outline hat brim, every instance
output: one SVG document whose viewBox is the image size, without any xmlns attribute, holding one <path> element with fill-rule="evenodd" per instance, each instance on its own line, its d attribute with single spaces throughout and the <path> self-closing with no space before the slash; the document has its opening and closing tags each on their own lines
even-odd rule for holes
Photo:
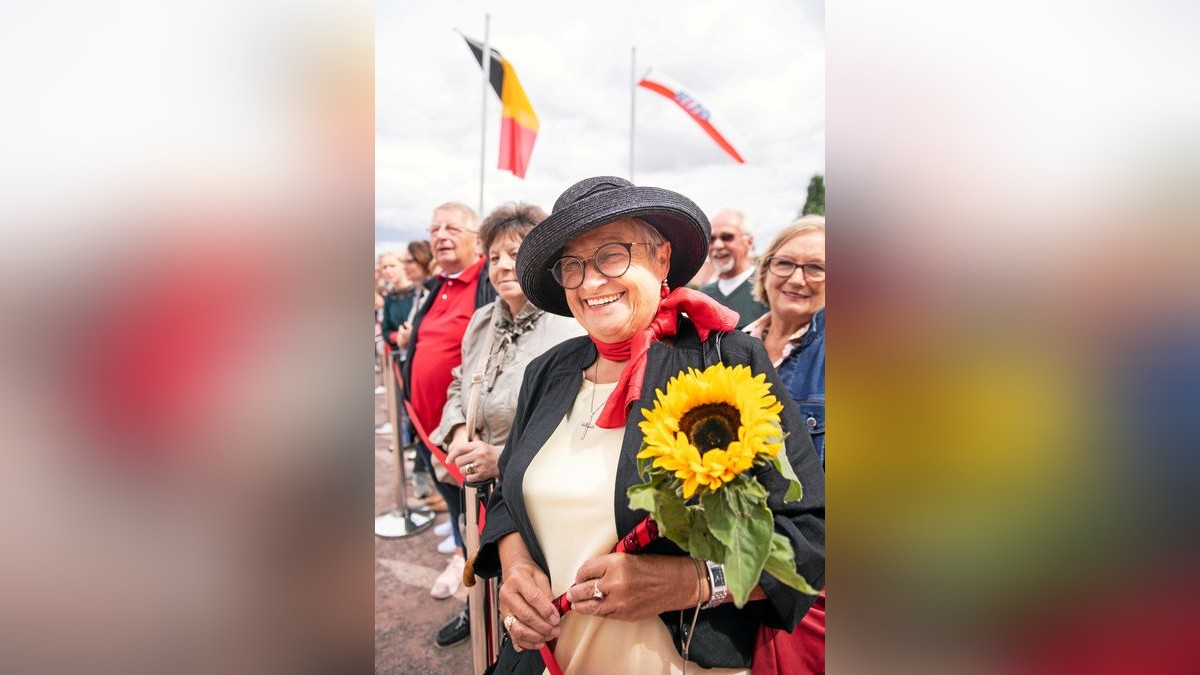
<svg viewBox="0 0 1200 675">
<path fill-rule="evenodd" d="M 572 316 L 563 287 L 554 279 L 549 267 L 559 258 L 564 247 L 575 237 L 614 221 L 627 218 L 638 218 L 644 220 L 660 232 L 672 247 L 667 284 L 673 289 L 687 284 L 701 267 L 707 255 L 710 229 L 707 218 L 695 203 L 680 194 L 660 188 L 632 186 L 602 193 L 560 209 L 533 228 L 523 241 L 518 253 L 516 264 L 517 277 L 527 299 L 545 311 L 564 316 Z"/>
</svg>

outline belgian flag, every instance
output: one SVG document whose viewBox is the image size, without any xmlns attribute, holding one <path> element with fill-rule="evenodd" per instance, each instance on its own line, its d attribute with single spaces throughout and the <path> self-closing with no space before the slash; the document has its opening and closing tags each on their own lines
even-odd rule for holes
<svg viewBox="0 0 1200 675">
<path fill-rule="evenodd" d="M 511 171 L 517 177 L 524 178 L 540 124 L 511 64 L 495 49 L 489 49 L 491 56 L 489 76 L 492 87 L 501 100 L 502 106 L 499 159 L 498 168 Z M 482 67 L 483 44 L 463 36 L 476 59 Z"/>
</svg>

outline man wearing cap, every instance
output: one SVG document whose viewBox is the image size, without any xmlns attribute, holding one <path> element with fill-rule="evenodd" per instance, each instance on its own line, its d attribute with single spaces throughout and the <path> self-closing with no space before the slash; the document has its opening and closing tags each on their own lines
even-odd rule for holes
<svg viewBox="0 0 1200 675">
<path fill-rule="evenodd" d="M 736 210 L 722 210 L 711 220 L 712 236 L 708 251 L 708 260 L 716 271 L 718 278 L 699 290 L 740 314 L 737 324 L 739 329 L 766 313 L 769 308 L 753 298 L 752 292 L 755 267 L 751 259 L 753 236 L 746 231 L 744 214 Z"/>
<path fill-rule="evenodd" d="M 471 208 L 459 202 L 448 202 L 435 209 L 429 235 L 435 259 L 442 271 L 414 317 L 403 371 L 405 396 L 412 404 L 415 419 L 428 434 L 438 428 L 448 396 L 447 391 L 452 378 L 452 370 L 461 363 L 463 337 L 474 310 L 494 302 L 497 293 L 488 281 L 486 260 L 477 249 L 478 218 Z M 459 486 L 438 480 L 434 483 L 448 506 L 454 541 L 460 551 L 442 574 L 450 583 L 435 584 L 435 590 L 450 588 L 450 593 L 435 595 L 440 599 L 451 596 L 457 588 L 463 567 L 463 540 L 458 528 L 459 515 L 462 510 L 462 491 Z M 470 631 L 460 612 L 437 636 L 439 647 L 466 639 Z M 416 444 L 418 454 L 429 470 L 434 474 L 434 462 L 430 450 L 420 441 Z"/>
</svg>

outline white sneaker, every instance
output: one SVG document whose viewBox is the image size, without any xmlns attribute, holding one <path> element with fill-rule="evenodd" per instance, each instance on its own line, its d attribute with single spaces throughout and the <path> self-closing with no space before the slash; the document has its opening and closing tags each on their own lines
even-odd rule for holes
<svg viewBox="0 0 1200 675">
<path fill-rule="evenodd" d="M 455 555 L 441 574 L 437 577 L 430 591 L 431 596 L 438 599 L 445 599 L 453 596 L 461 584 L 466 560 L 460 555 Z"/>
<path fill-rule="evenodd" d="M 443 541 L 438 544 L 437 549 L 438 552 L 446 555 L 453 553 L 459 549 L 458 545 L 455 542 L 453 535 L 451 535 L 446 537 Z"/>
<path fill-rule="evenodd" d="M 384 435 L 391 434 L 393 430 L 392 426 L 390 422 L 386 422 L 374 430 L 377 435 Z"/>
<path fill-rule="evenodd" d="M 452 535 L 451 521 L 447 520 L 434 527 L 433 531 L 436 536 L 445 537 Z"/>
</svg>

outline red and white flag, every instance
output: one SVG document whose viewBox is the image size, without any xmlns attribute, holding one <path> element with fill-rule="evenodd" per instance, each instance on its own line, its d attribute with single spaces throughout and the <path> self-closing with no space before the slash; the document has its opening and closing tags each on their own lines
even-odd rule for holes
<svg viewBox="0 0 1200 675">
<path fill-rule="evenodd" d="M 655 92 L 673 101 L 689 115 L 719 146 L 739 163 L 746 163 L 743 157 L 721 130 L 730 128 L 714 116 L 711 110 L 701 103 L 696 95 L 672 79 L 651 70 L 639 81 L 637 85 Z"/>
</svg>

